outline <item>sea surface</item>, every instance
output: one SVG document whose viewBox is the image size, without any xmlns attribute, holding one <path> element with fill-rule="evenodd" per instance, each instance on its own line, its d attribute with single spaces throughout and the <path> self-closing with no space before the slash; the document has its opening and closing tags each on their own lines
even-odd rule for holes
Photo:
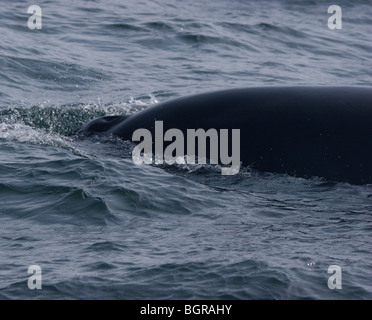
<svg viewBox="0 0 372 320">
<path fill-rule="evenodd" d="M 2 0 L 0 8 L 0 299 L 372 299 L 372 187 L 330 182 L 320 178 L 307 179 L 257 172 L 244 168 L 235 176 L 221 176 L 219 167 L 210 165 L 136 166 L 128 155 L 126 144 L 114 138 L 98 136 L 83 140 L 68 135 L 92 118 L 107 115 L 131 114 L 172 98 L 227 88 L 280 85 L 372 85 L 372 1 L 305 1 L 171 0 L 21 1 Z M 328 9 L 334 3 L 342 8 L 342 29 L 328 29 Z M 36 3 L 42 10 L 42 29 L 29 29 L 27 8 Z M 331 283 L 343 286 L 335 290 L 328 287 L 328 268 L 333 265 L 340 267 L 343 277 Z M 42 288 L 31 290 L 28 286 L 33 265 L 40 266 Z"/>
</svg>

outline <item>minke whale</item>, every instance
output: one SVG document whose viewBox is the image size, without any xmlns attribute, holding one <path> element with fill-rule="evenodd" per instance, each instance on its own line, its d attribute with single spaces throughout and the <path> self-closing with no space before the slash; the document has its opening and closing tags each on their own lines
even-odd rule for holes
<svg viewBox="0 0 372 320">
<path fill-rule="evenodd" d="M 304 178 L 321 177 L 329 181 L 347 182 L 353 184 L 372 184 L 372 87 L 362 86 L 293 86 L 289 87 L 258 87 L 233 89 L 204 93 L 175 99 L 157 104 L 132 115 L 108 116 L 93 120 L 77 131 L 78 135 L 88 136 L 99 133 L 108 133 L 131 141 L 134 130 L 142 128 L 155 132 L 155 121 L 163 120 L 164 130 L 176 128 L 185 133 L 189 129 L 240 129 L 240 159 L 243 166 L 249 166 L 258 171 L 285 174 Z"/>
</svg>

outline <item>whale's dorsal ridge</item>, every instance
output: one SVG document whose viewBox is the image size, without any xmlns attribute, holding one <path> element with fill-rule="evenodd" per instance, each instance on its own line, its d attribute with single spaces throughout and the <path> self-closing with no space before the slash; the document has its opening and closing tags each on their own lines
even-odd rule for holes
<svg viewBox="0 0 372 320">
<path fill-rule="evenodd" d="M 270 86 L 264 87 L 238 88 L 193 95 L 159 103 L 130 116 L 113 116 L 96 119 L 89 123 L 80 130 L 80 134 L 107 132 L 124 140 L 133 140 L 133 133 L 138 129 L 148 130 L 152 136 L 156 136 L 155 121 L 162 121 L 164 132 L 170 129 L 178 129 L 186 138 L 188 130 L 204 129 L 205 130 L 214 129 L 218 131 L 240 129 L 240 158 L 244 166 L 251 166 L 258 171 L 284 173 L 301 177 L 319 176 L 331 181 L 344 181 L 356 184 L 372 183 L 372 107 L 372 88 L 365 86 Z"/>
</svg>

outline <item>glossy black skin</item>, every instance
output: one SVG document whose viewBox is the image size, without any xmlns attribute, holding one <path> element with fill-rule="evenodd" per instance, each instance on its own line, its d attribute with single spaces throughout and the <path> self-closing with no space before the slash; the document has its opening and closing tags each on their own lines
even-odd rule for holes
<svg viewBox="0 0 372 320">
<path fill-rule="evenodd" d="M 81 129 L 79 133 L 88 134 L 94 132 L 107 132 L 120 137 L 125 140 L 132 140 L 132 134 L 136 129 L 145 128 L 151 131 L 154 137 L 154 120 L 162 120 L 164 124 L 164 132 L 171 128 L 178 128 L 186 134 L 186 129 L 240 129 L 240 158 L 244 166 L 249 165 L 260 171 L 282 173 L 303 177 L 319 176 L 331 181 L 343 181 L 355 184 L 372 183 L 372 87 L 299 87 L 263 87 L 236 89 L 213 92 L 175 99 L 148 108 L 131 116 L 105 117 L 94 120 Z"/>
</svg>

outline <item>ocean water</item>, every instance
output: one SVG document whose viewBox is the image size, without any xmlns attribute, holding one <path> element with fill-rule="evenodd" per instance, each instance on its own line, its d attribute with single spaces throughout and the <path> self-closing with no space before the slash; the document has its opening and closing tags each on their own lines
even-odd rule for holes
<svg viewBox="0 0 372 320">
<path fill-rule="evenodd" d="M 2 0 L 0 8 L 0 299 L 372 299 L 372 187 L 329 182 L 319 178 L 307 179 L 256 172 L 244 167 L 236 176 L 222 176 L 216 166 L 136 166 L 128 155 L 126 144 L 113 138 L 100 136 L 78 141 L 68 134 L 96 116 L 131 114 L 157 103 L 185 95 L 228 88 L 273 85 L 372 85 L 372 1 L 336 1 L 342 10 L 342 30 L 330 30 L 327 25 L 329 1 L 253 1 L 201 0 L 197 1 L 155 0 L 37 1 L 42 10 L 42 29 L 30 30 L 27 26 L 29 1 Z M 33 265 L 41 267 L 42 289 L 28 289 L 28 268 Z M 330 265 L 340 266 L 342 274 L 342 288 L 333 290 L 328 287 Z"/>
</svg>

